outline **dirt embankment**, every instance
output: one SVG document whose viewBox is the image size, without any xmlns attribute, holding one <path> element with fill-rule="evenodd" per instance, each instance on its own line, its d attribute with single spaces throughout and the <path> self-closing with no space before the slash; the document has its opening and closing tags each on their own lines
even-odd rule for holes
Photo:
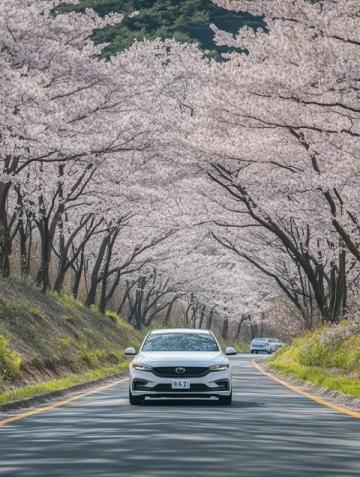
<svg viewBox="0 0 360 477">
<path fill-rule="evenodd" d="M 94 309 L 88 309 L 80 302 L 66 295 L 45 295 L 33 287 L 17 281 L 8 281 L 0 280 L 0 396 L 15 389 L 32 386 L 41 383 L 47 383 L 70 378 L 76 375 L 83 375 L 81 382 L 86 381 L 86 375 L 91 379 L 106 376 L 126 367 L 123 351 L 126 346 L 139 344 L 141 337 L 126 321 L 114 314 L 102 315 Z M 49 384 L 47 391 L 59 388 Z M 36 390 L 23 396 L 33 395 Z M 11 401 L 10 397 L 1 402 Z M 75 378 L 70 382 L 76 382 Z"/>
</svg>

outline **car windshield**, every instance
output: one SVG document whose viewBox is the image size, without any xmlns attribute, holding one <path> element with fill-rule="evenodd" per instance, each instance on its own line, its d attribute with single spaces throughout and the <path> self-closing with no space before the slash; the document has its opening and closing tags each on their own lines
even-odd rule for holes
<svg viewBox="0 0 360 477">
<path fill-rule="evenodd" d="M 198 352 L 206 352 L 219 351 L 219 348 L 214 338 L 210 334 L 188 333 L 161 333 L 157 334 L 150 334 L 143 346 L 142 351 L 154 352 L 159 351 L 168 351 L 181 352 L 185 351 Z"/>
</svg>

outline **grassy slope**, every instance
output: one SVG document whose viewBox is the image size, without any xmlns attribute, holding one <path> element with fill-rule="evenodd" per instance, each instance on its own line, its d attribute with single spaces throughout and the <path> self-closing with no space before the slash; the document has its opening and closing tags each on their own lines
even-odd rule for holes
<svg viewBox="0 0 360 477">
<path fill-rule="evenodd" d="M 277 353 L 267 364 L 273 369 L 285 375 L 310 382 L 325 388 L 343 393 L 356 398 L 360 398 L 360 330 L 349 323 L 345 322 L 334 328 L 325 327 L 302 338 L 297 339 Z"/>
<path fill-rule="evenodd" d="M 61 390 L 73 385 L 116 374 L 126 369 L 127 363 L 123 354 L 124 348 L 129 345 L 139 345 L 142 335 L 137 332 L 124 320 L 114 314 L 103 316 L 95 310 L 89 310 L 80 302 L 68 296 L 44 295 L 34 288 L 15 281 L 10 282 L 0 280 L 0 404 L 56 390 Z"/>
</svg>

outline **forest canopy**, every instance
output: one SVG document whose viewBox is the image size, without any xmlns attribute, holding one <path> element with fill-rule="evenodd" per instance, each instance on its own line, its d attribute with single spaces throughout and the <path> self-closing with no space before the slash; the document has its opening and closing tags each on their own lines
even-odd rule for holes
<svg viewBox="0 0 360 477">
<path fill-rule="evenodd" d="M 163 38 L 173 38 L 178 41 L 196 43 L 211 56 L 218 57 L 222 52 L 230 51 L 228 47 L 215 45 L 213 33 L 210 26 L 213 22 L 218 28 L 236 34 L 242 26 L 247 25 L 256 28 L 262 24 L 261 18 L 252 16 L 247 13 L 230 11 L 219 7 L 209 0 L 83 0 L 75 7 L 65 7 L 81 11 L 91 7 L 102 17 L 113 12 L 124 14 L 125 18 L 121 24 L 108 27 L 95 33 L 95 42 L 100 43 L 110 43 L 104 52 L 104 56 L 110 56 L 129 47 L 136 40 Z"/>
</svg>

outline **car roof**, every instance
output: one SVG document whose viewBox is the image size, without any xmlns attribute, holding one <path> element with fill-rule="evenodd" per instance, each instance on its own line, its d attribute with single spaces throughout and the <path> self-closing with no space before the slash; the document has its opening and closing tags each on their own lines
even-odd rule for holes
<svg viewBox="0 0 360 477">
<path fill-rule="evenodd" d="M 277 341 L 275 342 L 281 341 L 280 339 L 276 338 L 268 338 L 264 337 L 266 338 L 255 338 L 251 341 Z"/>
<path fill-rule="evenodd" d="M 202 334 L 211 334 L 210 330 L 198 329 L 177 328 L 176 328 L 174 329 L 163 329 L 153 330 L 149 333 L 152 334 L 158 334 L 175 333 L 179 333 L 184 334 L 182 333 Z"/>
</svg>

